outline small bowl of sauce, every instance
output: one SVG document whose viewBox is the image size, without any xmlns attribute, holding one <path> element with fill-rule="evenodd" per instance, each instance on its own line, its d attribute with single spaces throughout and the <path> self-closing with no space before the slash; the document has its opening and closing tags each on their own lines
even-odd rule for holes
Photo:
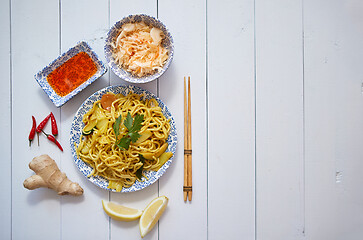
<svg viewBox="0 0 363 240">
<path fill-rule="evenodd" d="M 40 71 L 35 76 L 36 80 L 52 101 L 57 107 L 61 106 L 105 73 L 108 70 L 102 62 L 86 42 L 82 41 L 75 46 L 71 48 L 60 56 L 47 66 Z"/>
</svg>

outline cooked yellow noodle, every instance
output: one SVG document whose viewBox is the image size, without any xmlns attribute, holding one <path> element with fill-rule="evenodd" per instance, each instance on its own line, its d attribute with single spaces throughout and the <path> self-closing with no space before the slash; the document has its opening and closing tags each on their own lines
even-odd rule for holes
<svg viewBox="0 0 363 240">
<path fill-rule="evenodd" d="M 85 126 L 96 119 L 98 124 L 90 135 L 85 136 L 81 135 L 80 142 L 76 150 L 78 156 L 93 168 L 91 175 L 96 175 L 101 176 L 109 180 L 109 188 L 117 189 L 115 191 L 121 191 L 123 187 L 127 188 L 133 185 L 137 178 L 135 174 L 137 170 L 141 167 L 146 170 L 158 170 L 161 166 L 158 157 L 153 156 L 151 161 L 146 159 L 144 163 L 140 163 L 139 154 L 156 154 L 160 148 L 166 141 L 170 132 L 170 125 L 169 121 L 163 114 L 155 99 L 143 100 L 141 95 L 130 93 L 126 97 L 120 94 L 116 95 L 117 99 L 112 104 L 111 111 L 107 111 L 101 107 L 100 100 L 95 102 L 92 108 L 84 115 L 83 120 Z M 122 121 L 120 127 L 120 133 L 118 139 L 127 134 L 127 130 L 123 122 L 129 112 L 133 118 L 137 114 L 144 114 L 144 119 L 140 132 L 141 135 L 151 132 L 151 136 L 142 142 L 131 143 L 128 150 L 122 150 L 115 145 L 116 137 L 112 126 L 119 115 L 122 114 Z"/>
</svg>

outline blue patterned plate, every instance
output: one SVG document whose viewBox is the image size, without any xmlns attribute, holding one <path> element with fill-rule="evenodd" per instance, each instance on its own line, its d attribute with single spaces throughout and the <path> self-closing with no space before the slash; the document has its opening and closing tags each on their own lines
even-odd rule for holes
<svg viewBox="0 0 363 240">
<path fill-rule="evenodd" d="M 56 106 L 56 107 L 60 107 L 93 82 L 104 74 L 108 70 L 96 54 L 86 42 L 82 41 L 75 46 L 71 48 L 56 59 L 51 63 L 45 67 L 34 76 L 38 83 Z M 90 78 L 67 95 L 63 97 L 59 96 L 53 89 L 49 84 L 46 78 L 49 74 L 61 65 L 74 56 L 80 52 L 84 52 L 88 54 L 96 65 L 97 67 L 97 72 Z"/>
<path fill-rule="evenodd" d="M 122 93 L 120 94 L 126 95 L 131 91 L 137 94 L 144 94 L 147 99 L 155 98 L 159 104 L 165 117 L 170 120 L 171 130 L 167 141 L 169 145 L 166 151 L 174 153 L 173 155 L 157 172 L 153 171 L 144 171 L 144 175 L 146 175 L 148 179 L 143 177 L 141 181 L 137 181 L 129 188 L 123 188 L 121 192 L 132 192 L 143 189 L 157 181 L 169 167 L 175 155 L 177 143 L 177 134 L 175 121 L 167 107 L 159 98 L 152 93 L 139 87 L 133 86 L 115 85 L 117 86 L 110 86 L 100 90 L 89 97 L 80 107 L 75 115 L 71 128 L 70 139 L 71 151 L 75 162 L 78 168 L 84 176 L 88 177 L 92 171 L 92 167 L 77 157 L 75 144 L 78 146 L 84 124 L 82 120 L 83 116 L 92 108 L 94 102 L 101 99 L 101 98 L 105 93 L 110 92 L 117 94 Z M 116 192 L 115 189 L 108 188 L 108 180 L 99 176 L 92 176 L 88 178 L 91 182 L 100 187 L 111 191 Z"/>
<path fill-rule="evenodd" d="M 115 74 L 126 81 L 133 83 L 144 83 L 152 81 L 160 77 L 167 69 L 172 61 L 174 52 L 173 39 L 170 33 L 164 24 L 159 20 L 153 17 L 143 14 L 139 14 L 137 15 L 130 15 L 117 22 L 112 26 L 107 35 L 104 48 L 106 60 L 109 66 Z M 153 74 L 142 77 L 138 77 L 133 75 L 125 70 L 119 67 L 115 62 L 112 56 L 113 48 L 111 44 L 113 42 L 115 42 L 118 36 L 121 31 L 122 26 L 127 23 L 141 22 L 143 21 L 149 26 L 156 27 L 162 30 L 165 36 L 165 37 L 162 41 L 163 46 L 169 51 L 169 56 L 161 71 L 159 71 Z"/>
</svg>

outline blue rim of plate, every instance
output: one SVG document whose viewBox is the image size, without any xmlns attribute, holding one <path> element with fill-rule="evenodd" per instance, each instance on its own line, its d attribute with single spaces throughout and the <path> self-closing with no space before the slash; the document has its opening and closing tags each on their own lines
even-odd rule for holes
<svg viewBox="0 0 363 240">
<path fill-rule="evenodd" d="M 107 69 L 104 64 L 101 60 L 88 44 L 88 43 L 84 41 L 80 41 L 76 45 L 65 52 L 48 65 L 46 66 L 34 76 L 36 80 L 41 87 L 55 105 L 57 108 L 63 105 L 89 85 L 106 73 Z M 97 67 L 97 72 L 90 78 L 67 95 L 63 97 L 59 96 L 49 84 L 46 78 L 49 74 L 68 60 L 80 52 L 84 52 L 88 54 L 96 65 Z"/>
<path fill-rule="evenodd" d="M 106 38 L 105 43 L 104 51 L 106 60 L 108 65 L 115 74 L 122 79 L 129 82 L 134 83 L 146 83 L 154 80 L 160 77 L 168 68 L 171 63 L 173 58 L 174 52 L 173 38 L 168 29 L 160 20 L 148 15 L 144 14 L 138 14 L 134 15 L 130 15 L 122 19 L 114 24 L 109 31 Z M 163 66 L 162 69 L 154 74 L 142 77 L 138 77 L 133 75 L 120 67 L 116 64 L 112 56 L 113 47 L 110 44 L 116 40 L 119 34 L 122 26 L 127 23 L 142 22 L 140 21 L 144 21 L 148 26 L 156 27 L 162 30 L 165 36 L 162 42 L 164 47 L 169 51 L 169 56 L 166 62 Z"/>
<path fill-rule="evenodd" d="M 170 120 L 171 131 L 167 140 L 169 145 L 166 151 L 174 153 L 173 155 L 157 172 L 153 171 L 144 171 L 143 174 L 147 176 L 147 180 L 144 176 L 141 181 L 137 180 L 131 187 L 122 189 L 121 192 L 132 192 L 140 190 L 149 186 L 159 179 L 169 167 L 172 162 L 175 155 L 177 143 L 177 135 L 176 124 L 171 113 L 165 104 L 154 94 L 144 89 L 130 85 L 117 85 L 104 88 L 96 92 L 87 99 L 85 100 L 76 113 L 71 127 L 70 136 L 70 143 L 72 155 L 76 165 L 80 172 L 90 181 L 99 187 L 114 192 L 117 190 L 108 188 L 108 180 L 99 176 L 94 176 L 88 177 L 92 171 L 92 167 L 77 157 L 75 144 L 78 146 L 84 124 L 82 120 L 83 116 L 92 108 L 94 102 L 100 99 L 105 93 L 110 92 L 117 94 L 127 95 L 130 91 L 137 94 L 143 94 L 146 99 L 154 98 L 159 104 L 165 117 Z"/>
</svg>

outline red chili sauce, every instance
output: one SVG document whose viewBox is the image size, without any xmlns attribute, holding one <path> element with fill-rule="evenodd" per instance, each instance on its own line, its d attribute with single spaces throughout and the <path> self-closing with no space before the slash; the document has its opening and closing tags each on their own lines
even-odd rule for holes
<svg viewBox="0 0 363 240">
<path fill-rule="evenodd" d="M 88 54 L 84 52 L 80 52 L 50 73 L 47 77 L 47 81 L 57 94 L 62 97 L 67 95 L 79 86 L 86 81 L 93 75 L 97 72 L 97 67 L 96 65 Z"/>
</svg>

